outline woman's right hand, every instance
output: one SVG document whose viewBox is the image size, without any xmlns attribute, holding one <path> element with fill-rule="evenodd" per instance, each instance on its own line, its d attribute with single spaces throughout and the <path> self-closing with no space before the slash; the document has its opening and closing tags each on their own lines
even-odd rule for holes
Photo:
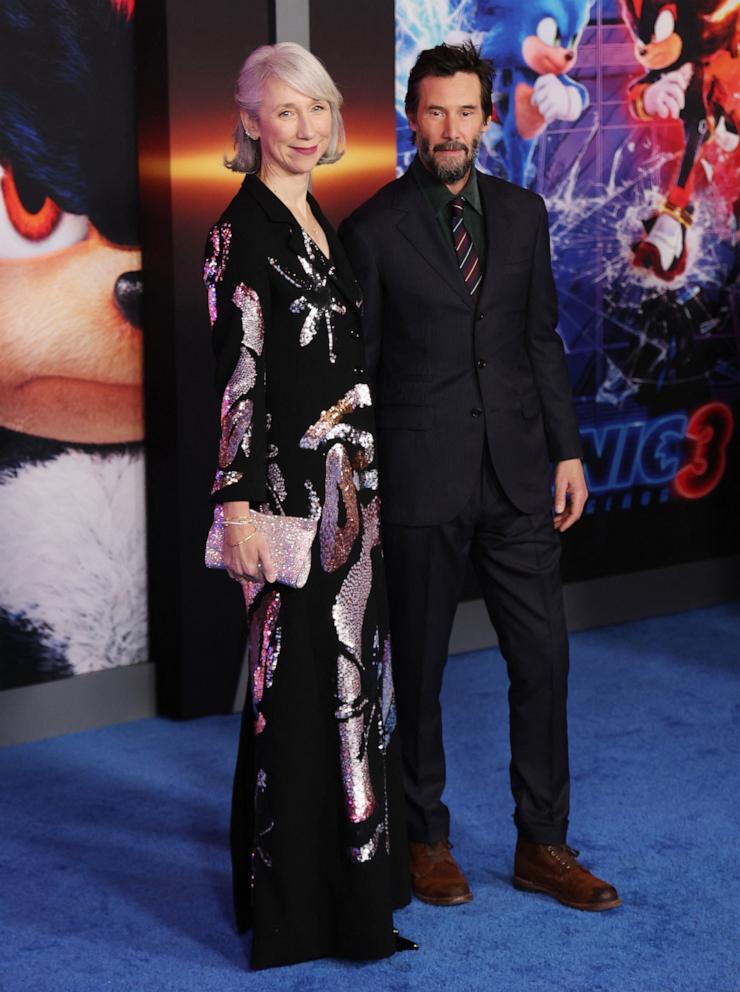
<svg viewBox="0 0 740 992">
<path fill-rule="evenodd" d="M 240 582 L 275 582 L 276 574 L 270 556 L 265 536 L 256 529 L 252 523 L 241 525 L 224 527 L 223 559 L 226 570 L 230 577 Z"/>
<path fill-rule="evenodd" d="M 267 541 L 248 517 L 250 508 L 248 501 L 228 501 L 223 504 L 223 558 L 225 569 L 231 578 L 240 582 L 275 582 L 276 574 L 270 557 Z"/>
</svg>

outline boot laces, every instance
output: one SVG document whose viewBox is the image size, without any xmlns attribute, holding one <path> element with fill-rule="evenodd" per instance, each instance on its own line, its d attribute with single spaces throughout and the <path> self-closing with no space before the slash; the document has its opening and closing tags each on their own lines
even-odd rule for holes
<svg viewBox="0 0 740 992">
<path fill-rule="evenodd" d="M 451 853 L 452 844 L 447 840 L 442 840 L 431 846 L 427 856 L 428 860 L 434 863 L 449 862 L 454 863 L 454 859 Z"/>
<path fill-rule="evenodd" d="M 548 845 L 547 850 L 553 859 L 568 870 L 572 869 L 573 867 L 582 868 L 577 859 L 581 852 L 573 848 L 566 844 L 562 845 Z"/>
</svg>

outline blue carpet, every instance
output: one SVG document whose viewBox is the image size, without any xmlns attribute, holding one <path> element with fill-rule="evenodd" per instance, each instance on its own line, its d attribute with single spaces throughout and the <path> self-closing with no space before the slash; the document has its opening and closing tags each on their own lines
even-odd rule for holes
<svg viewBox="0 0 740 992">
<path fill-rule="evenodd" d="M 246 945 L 231 929 L 226 833 L 231 773 L 237 735 L 235 716 L 180 723 L 148 720 L 0 751 L 0 879 L 0 989 L 4 992 L 240 992 L 246 989 L 324 991 L 354 986 L 368 992 L 448 989 L 475 992 L 737 992 L 740 988 L 740 663 L 740 606 L 726 606 L 583 633 L 572 637 L 571 722 L 573 801 L 570 840 L 597 871 L 618 886 L 625 906 L 607 914 L 581 914 L 543 897 L 516 892 L 509 884 L 514 837 L 507 777 L 507 730 L 504 667 L 496 651 L 458 656 L 448 667 L 445 689 L 446 731 L 454 847 L 475 891 L 475 901 L 463 907 L 435 908 L 416 902 L 397 916 L 400 927 L 423 945 L 420 952 L 365 966 L 323 961 L 257 974 L 246 971 Z"/>
</svg>

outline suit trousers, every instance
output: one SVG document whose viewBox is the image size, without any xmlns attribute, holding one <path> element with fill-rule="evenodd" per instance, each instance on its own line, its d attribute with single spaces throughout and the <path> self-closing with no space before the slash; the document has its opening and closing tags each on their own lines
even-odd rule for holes
<svg viewBox="0 0 740 992">
<path fill-rule="evenodd" d="M 569 779 L 566 705 L 569 658 L 560 573 L 560 537 L 554 529 L 550 510 L 526 515 L 515 508 L 501 488 L 486 449 L 475 490 L 461 513 L 451 521 L 431 526 L 383 525 L 383 542 L 387 568 L 394 675 L 403 756 L 409 838 L 429 844 L 449 837 L 449 811 L 441 799 L 446 781 L 440 696 L 453 619 L 462 592 L 468 556 L 472 561 L 509 672 L 510 778 L 515 805 L 514 819 L 520 835 L 535 843 L 559 844 L 565 842 L 569 804 Z M 471 767 L 485 768 L 485 754 L 470 755 Z"/>
</svg>

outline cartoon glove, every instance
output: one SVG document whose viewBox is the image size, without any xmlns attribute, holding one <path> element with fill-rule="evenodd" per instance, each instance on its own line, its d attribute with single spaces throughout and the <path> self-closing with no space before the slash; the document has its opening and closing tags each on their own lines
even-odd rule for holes
<svg viewBox="0 0 740 992">
<path fill-rule="evenodd" d="M 554 120 L 573 121 L 577 120 L 583 109 L 582 99 L 578 90 L 573 86 L 566 86 L 555 74 L 545 74 L 538 77 L 535 83 L 531 102 L 540 112 L 548 124 Z"/>
<path fill-rule="evenodd" d="M 677 119 L 685 104 L 685 93 L 693 72 L 693 66 L 687 62 L 677 70 L 667 73 L 645 89 L 643 97 L 643 106 L 647 114 L 651 116 L 658 116 L 665 119 L 669 117 Z"/>
</svg>

